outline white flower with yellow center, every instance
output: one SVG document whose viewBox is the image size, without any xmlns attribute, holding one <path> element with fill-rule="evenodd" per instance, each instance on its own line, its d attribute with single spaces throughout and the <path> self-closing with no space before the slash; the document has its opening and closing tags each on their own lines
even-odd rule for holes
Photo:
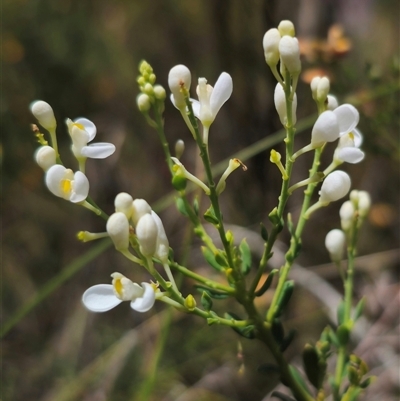
<svg viewBox="0 0 400 401">
<path fill-rule="evenodd" d="M 228 73 L 224 72 L 219 76 L 214 88 L 208 84 L 206 78 L 199 78 L 198 85 L 196 90 L 199 100 L 192 100 L 193 111 L 195 115 L 202 123 L 204 127 L 210 127 L 223 104 L 230 98 L 233 90 L 233 85 L 231 76 Z"/>
<path fill-rule="evenodd" d="M 95 143 L 88 145 L 88 142 L 92 141 L 95 137 L 97 132 L 95 124 L 86 118 L 79 118 L 74 121 L 67 119 L 66 123 L 73 143 L 72 148 L 73 153 L 78 160 L 89 158 L 102 159 L 112 155 L 115 151 L 115 146 L 110 143 Z"/>
<path fill-rule="evenodd" d="M 82 302 L 87 309 L 93 312 L 105 312 L 110 310 L 117 306 L 124 301 L 131 301 L 130 304 L 131 308 L 139 312 L 146 312 L 152 308 L 155 302 L 156 296 L 155 286 L 146 282 L 141 283 L 141 285 L 133 282 L 118 272 L 111 275 L 113 277 L 112 284 L 101 284 L 93 286 L 86 290 L 82 297 Z"/>
<path fill-rule="evenodd" d="M 74 173 L 71 169 L 68 169 L 61 165 L 53 165 L 46 173 L 45 181 L 48 188 L 53 194 L 57 196 L 75 203 L 82 202 L 87 198 L 89 190 L 89 182 L 85 174 L 79 171 Z"/>
<path fill-rule="evenodd" d="M 345 162 L 349 163 L 354 164 L 361 162 L 364 158 L 364 153 L 359 149 L 362 143 L 363 138 L 361 133 L 356 128 L 352 131 L 340 137 L 339 142 L 334 154 L 334 159 L 335 159 L 341 162 Z"/>
</svg>

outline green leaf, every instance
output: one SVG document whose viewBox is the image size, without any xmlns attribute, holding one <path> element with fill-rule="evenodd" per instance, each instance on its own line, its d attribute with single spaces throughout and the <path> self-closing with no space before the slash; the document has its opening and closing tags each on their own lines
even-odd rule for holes
<svg viewBox="0 0 400 401">
<path fill-rule="evenodd" d="M 342 325 L 339 326 L 336 332 L 337 338 L 339 342 L 340 345 L 344 346 L 348 344 L 349 339 L 350 335 L 350 331 L 348 327 L 347 326 L 342 324 Z"/>
<path fill-rule="evenodd" d="M 263 284 L 260 288 L 260 289 L 255 292 L 255 295 L 258 297 L 263 295 L 270 287 L 272 283 L 273 279 L 273 278 L 278 271 L 277 269 L 273 269 L 269 274 L 267 278 Z"/>
<path fill-rule="evenodd" d="M 355 309 L 354 316 L 354 321 L 358 320 L 362 314 L 364 309 L 366 300 L 364 296 L 358 303 Z"/>
<path fill-rule="evenodd" d="M 224 267 L 222 266 L 216 261 L 214 253 L 210 250 L 204 246 L 202 246 L 201 249 L 202 252 L 204 257 L 208 264 L 216 270 L 219 271 L 224 271 Z"/>
<path fill-rule="evenodd" d="M 240 242 L 239 249 L 241 256 L 241 262 L 242 260 L 241 267 L 241 271 L 244 275 L 248 274 L 251 268 L 252 262 L 252 257 L 250 248 L 245 238 Z"/>
<path fill-rule="evenodd" d="M 198 215 L 199 217 L 199 205 L 198 198 L 196 197 L 193 202 L 193 209 L 197 217 Z"/>
<path fill-rule="evenodd" d="M 188 214 L 184 200 L 181 198 L 175 198 L 176 206 L 178 210 L 182 215 L 187 216 L 188 216 Z"/>
<path fill-rule="evenodd" d="M 319 360 L 319 356 L 317 351 L 314 346 L 310 344 L 306 344 L 303 351 L 302 356 L 303 360 L 303 364 L 306 375 L 311 384 L 318 390 L 319 390 L 321 384 L 320 381 Z"/>
<path fill-rule="evenodd" d="M 299 372 L 293 365 L 289 365 L 289 368 L 292 375 L 296 381 L 296 382 L 300 384 L 303 388 L 310 396 L 312 395 L 306 383 L 303 378 Z"/>
<path fill-rule="evenodd" d="M 204 214 L 204 219 L 208 222 L 214 225 L 218 225 L 220 223 L 215 215 L 214 210 L 212 206 L 210 206 L 210 207 Z"/>
<path fill-rule="evenodd" d="M 345 307 L 345 303 L 343 300 L 339 303 L 338 307 L 337 312 L 338 325 L 340 325 L 344 323 Z"/>
<path fill-rule="evenodd" d="M 248 339 L 253 339 L 255 338 L 255 334 L 254 329 L 256 328 L 252 325 L 250 325 L 243 328 L 239 327 L 233 327 L 231 326 L 234 331 L 240 335 Z M 223 315 L 227 319 L 231 319 L 239 321 L 244 320 L 234 313 L 230 312 L 228 312 Z"/>
<path fill-rule="evenodd" d="M 287 305 L 293 293 L 294 287 L 294 280 L 290 280 L 285 282 L 282 290 L 282 294 L 278 302 L 276 316 L 280 316 Z"/>
<path fill-rule="evenodd" d="M 266 242 L 268 242 L 268 236 L 269 238 L 268 232 L 264 224 L 262 223 L 260 223 L 261 235 L 262 239 Z"/>
<path fill-rule="evenodd" d="M 212 308 L 213 302 L 209 294 L 205 291 L 203 291 L 201 298 L 201 303 L 203 307 L 206 311 L 210 311 Z"/>
<path fill-rule="evenodd" d="M 193 286 L 197 289 L 197 290 L 201 292 L 205 291 L 211 298 L 218 299 L 225 299 L 229 297 L 230 295 L 227 293 L 218 291 L 202 285 L 197 285 L 197 284 Z"/>
<path fill-rule="evenodd" d="M 214 254 L 216 262 L 222 266 L 227 267 L 225 268 L 229 267 L 228 264 L 224 251 L 216 251 L 218 252 Z"/>
</svg>

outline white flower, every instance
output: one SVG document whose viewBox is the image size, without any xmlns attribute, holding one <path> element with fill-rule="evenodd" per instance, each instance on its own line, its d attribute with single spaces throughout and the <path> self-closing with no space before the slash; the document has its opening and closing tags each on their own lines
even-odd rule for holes
<svg viewBox="0 0 400 401">
<path fill-rule="evenodd" d="M 275 86 L 274 99 L 275 106 L 279 116 L 281 122 L 284 127 L 287 123 L 287 121 L 286 99 L 284 90 L 281 84 L 279 83 Z M 298 95 L 294 94 L 292 105 L 292 122 L 294 126 L 297 120 L 296 116 L 297 102 L 297 96 Z"/>
<path fill-rule="evenodd" d="M 332 111 L 328 110 L 320 114 L 312 130 L 311 144 L 315 149 L 321 146 L 326 142 L 333 142 L 341 136 L 353 131 L 357 125 L 359 120 L 359 113 L 351 104 L 343 104 Z"/>
<path fill-rule="evenodd" d="M 56 164 L 56 153 L 54 149 L 51 147 L 46 145 L 39 148 L 38 148 L 34 156 L 37 163 L 44 171 L 47 171 L 48 169 Z"/>
<path fill-rule="evenodd" d="M 43 101 L 39 100 L 32 103 L 30 107 L 32 113 L 38 121 L 40 125 L 49 131 L 54 131 L 57 125 L 55 119 L 53 110 L 49 104 Z"/>
<path fill-rule="evenodd" d="M 139 220 L 136 226 L 136 234 L 138 241 L 140 245 L 140 250 L 143 255 L 147 257 L 151 257 L 155 254 L 157 247 L 158 231 L 158 227 L 152 215 L 153 214 L 144 214 Z"/>
<path fill-rule="evenodd" d="M 175 107 L 181 110 L 186 108 L 185 98 L 181 91 L 182 85 L 188 90 L 190 89 L 191 81 L 191 74 L 189 69 L 185 65 L 180 64 L 173 67 L 170 71 L 168 77 L 168 84 L 170 89 L 172 93 L 171 100 Z"/>
<path fill-rule="evenodd" d="M 67 119 L 66 123 L 73 143 L 72 148 L 73 153 L 78 160 L 88 158 L 102 159 L 112 155 L 115 151 L 115 146 L 110 143 L 95 143 L 88 145 L 88 142 L 92 141 L 95 137 L 97 132 L 96 127 L 93 122 L 85 118 L 79 118 L 74 121 Z"/>
<path fill-rule="evenodd" d="M 328 251 L 333 262 L 338 262 L 342 261 L 346 239 L 345 233 L 339 229 L 334 229 L 329 231 L 325 239 L 325 245 Z"/>
<path fill-rule="evenodd" d="M 291 75 L 297 75 L 300 73 L 301 69 L 300 53 L 299 44 L 297 38 L 286 35 L 281 38 L 279 45 L 279 50 L 281 59 L 283 63 Z"/>
<path fill-rule="evenodd" d="M 209 127 L 213 122 L 218 112 L 222 106 L 231 96 L 233 89 L 233 85 L 231 76 L 228 73 L 224 72 L 219 76 L 214 88 L 210 85 L 207 84 L 207 80 L 204 78 L 199 78 L 196 91 L 200 101 L 192 100 L 193 111 L 195 115 L 202 123 L 204 127 Z"/>
<path fill-rule="evenodd" d="M 153 286 L 149 283 L 144 282 L 140 285 L 131 281 L 119 273 L 113 273 L 112 275 L 113 279 L 112 284 L 101 284 L 93 286 L 86 290 L 82 297 L 82 302 L 87 309 L 93 312 L 105 312 L 112 309 L 124 301 L 131 301 L 130 306 L 133 309 L 139 312 L 146 312 L 152 308 L 155 302 L 155 291 Z"/>
<path fill-rule="evenodd" d="M 89 182 L 85 174 L 79 171 L 74 173 L 71 169 L 68 169 L 61 165 L 53 165 L 46 173 L 45 181 L 49 190 L 55 195 L 75 203 L 83 201 L 87 198 L 89 190 Z"/>
<path fill-rule="evenodd" d="M 355 129 L 353 131 L 346 134 L 340 137 L 339 142 L 334 154 L 334 159 L 344 162 L 355 164 L 361 162 L 364 158 L 365 154 L 358 148 L 361 146 L 363 137 L 359 130 Z"/>
<path fill-rule="evenodd" d="M 342 171 L 338 170 L 331 173 L 324 179 L 320 192 L 319 191 L 320 197 L 319 202 L 323 204 L 327 204 L 331 202 L 335 201 L 345 196 L 350 190 L 351 182 L 349 175 Z"/>
<path fill-rule="evenodd" d="M 129 222 L 127 216 L 122 212 L 116 212 L 109 217 L 107 221 L 106 228 L 108 234 L 114 244 L 116 249 L 122 251 L 128 249 L 129 245 Z"/>
<path fill-rule="evenodd" d="M 281 34 L 279 32 L 277 28 L 270 28 L 265 34 L 263 38 L 263 44 L 264 52 L 266 63 L 270 66 L 276 66 L 280 58 L 279 49 L 279 43 L 281 38 Z"/>
</svg>

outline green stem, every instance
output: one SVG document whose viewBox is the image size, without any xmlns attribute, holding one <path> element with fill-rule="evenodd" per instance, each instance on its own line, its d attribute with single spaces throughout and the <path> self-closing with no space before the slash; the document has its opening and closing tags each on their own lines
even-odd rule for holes
<svg viewBox="0 0 400 401">
<path fill-rule="evenodd" d="M 179 271 L 186 276 L 191 278 L 206 285 L 207 286 L 213 289 L 217 289 L 233 295 L 235 292 L 234 288 L 219 283 L 202 276 L 182 266 L 175 262 L 170 262 L 170 266 L 175 269 Z"/>
</svg>

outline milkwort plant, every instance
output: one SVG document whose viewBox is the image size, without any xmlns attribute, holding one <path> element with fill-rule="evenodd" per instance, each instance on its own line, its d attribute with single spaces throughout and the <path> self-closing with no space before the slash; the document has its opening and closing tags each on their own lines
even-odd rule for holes
<svg viewBox="0 0 400 401">
<path fill-rule="evenodd" d="M 277 166 L 283 179 L 277 205 L 269 214 L 269 232 L 261 223 L 261 236 L 264 242 L 264 250 L 255 273 L 251 268 L 251 250 L 245 239 L 236 242 L 231 231 L 226 230 L 219 200 L 226 186 L 229 175 L 239 168 L 246 170 L 246 166 L 236 158 L 231 159 L 219 180 L 214 180 L 209 151 L 209 131 L 220 109 L 232 94 L 233 84 L 230 74 L 222 72 L 214 86 L 209 85 L 206 78 L 199 78 L 196 90 L 198 100 L 191 97 L 191 72 L 186 66 L 178 64 L 169 71 L 168 81 L 171 101 L 181 115 L 198 149 L 204 171 L 204 179 L 189 172 L 184 163 L 184 141 L 177 141 L 172 157 L 164 130 L 163 110 L 167 95 L 165 89 L 156 83 L 156 77 L 151 66 L 143 60 L 139 67 L 137 106 L 159 137 L 171 175 L 178 210 L 190 221 L 195 234 L 202 242 L 201 250 L 205 259 L 222 277 L 217 281 L 197 273 L 188 266 L 183 266 L 175 260 L 161 219 L 144 199 L 134 199 L 129 193 L 119 193 L 115 198 L 115 211 L 110 217 L 89 197 L 89 181 L 85 174 L 86 158 L 106 158 L 115 151 L 114 145 L 107 143 L 90 143 L 97 133 L 94 123 L 84 118 L 65 121 L 72 140 L 72 152 L 78 162 L 79 170 L 75 172 L 63 165 L 57 146 L 56 123 L 51 106 L 43 101 L 32 102 L 31 110 L 41 127 L 49 133 L 49 144 L 38 127 L 34 126 L 40 146 L 35 155 L 37 163 L 45 171 L 45 183 L 53 194 L 90 210 L 106 220 L 106 231 L 101 233 L 79 232 L 78 239 L 84 242 L 109 237 L 117 250 L 134 264 L 146 269 L 150 279 L 139 284 L 117 272 L 111 272 L 112 283 L 91 286 L 82 296 L 83 305 L 92 312 L 106 312 L 127 300 L 136 312 L 146 313 L 157 302 L 163 302 L 181 312 L 196 315 L 211 325 L 218 324 L 233 328 L 239 335 L 264 343 L 274 357 L 276 364 L 261 366 L 261 370 L 279 372 L 281 382 L 289 387 L 295 400 L 306 401 L 332 399 L 336 401 L 355 401 L 371 381 L 366 363 L 347 349 L 352 330 L 363 309 L 363 299 L 353 308 L 353 279 L 358 233 L 370 207 L 370 198 L 367 192 L 354 190 L 340 209 L 341 228 L 327 233 L 325 244 L 332 260 L 338 267 L 344 286 L 344 297 L 338 308 L 338 321 L 336 327 L 326 327 L 315 344 L 306 344 L 302 355 L 304 375 L 286 360 L 284 352 L 293 338 L 292 332 L 285 335 L 281 316 L 293 292 L 295 284 L 289 277 L 290 270 L 300 251 L 303 231 L 315 211 L 345 197 L 351 189 L 351 179 L 347 173 L 336 168 L 345 163 L 359 163 L 365 156 L 361 149 L 362 135 L 357 128 L 360 113 L 350 104 L 338 105 L 336 98 L 330 94 L 330 83 L 327 77 L 315 77 L 311 83 L 311 94 L 317 105 L 318 116 L 312 129 L 310 143 L 295 152 L 295 134 L 297 101 L 296 89 L 301 68 L 299 45 L 291 21 L 282 21 L 278 27 L 267 31 L 262 41 L 266 62 L 277 81 L 274 96 L 275 107 L 286 133 L 284 157 L 272 148 L 269 160 Z M 274 244 L 285 225 L 291 236 L 284 264 L 278 269 L 269 270 Z M 292 172 L 297 159 L 307 152 L 315 154 L 307 178 L 299 182 L 292 182 Z M 300 188 L 304 189 L 301 213 L 296 223 L 284 209 L 292 193 Z M 173 276 L 177 272 L 196 281 L 202 297 L 196 300 L 192 294 L 183 294 Z M 214 302 L 221 310 L 225 298 L 235 299 L 242 307 L 244 318 L 227 312 L 222 315 L 214 311 Z M 330 142 L 336 144 L 332 162 L 327 166 L 321 166 L 321 155 Z M 269 290 L 275 280 L 275 288 L 270 305 L 256 306 L 255 300 Z M 202 210 L 197 196 L 192 196 L 193 187 L 204 193 L 208 206 Z M 219 235 L 221 246 L 216 244 L 205 228 L 206 224 L 212 225 Z M 271 395 L 284 401 L 293 399 L 276 391 Z M 335 360 L 333 372 L 327 372 L 328 360 Z M 347 265 L 343 261 L 345 247 L 347 251 Z M 316 200 L 314 195 L 320 185 Z"/>
</svg>

